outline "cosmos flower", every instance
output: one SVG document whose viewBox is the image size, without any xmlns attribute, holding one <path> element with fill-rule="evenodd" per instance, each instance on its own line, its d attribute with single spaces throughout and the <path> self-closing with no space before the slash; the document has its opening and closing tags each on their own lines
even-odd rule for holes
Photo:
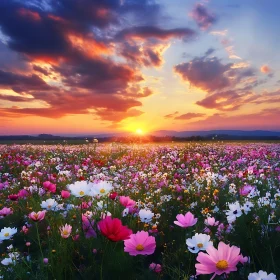
<svg viewBox="0 0 280 280">
<path fill-rule="evenodd" d="M 210 240 L 210 236 L 205 234 L 200 234 L 196 233 L 192 238 L 188 238 L 186 241 L 187 247 L 188 245 L 188 250 L 193 253 L 197 253 L 200 251 L 205 251 L 208 247 L 209 246 L 213 246 L 213 242 L 211 241 Z"/>
<path fill-rule="evenodd" d="M 229 210 L 226 211 L 227 219 L 230 224 L 236 221 L 236 218 L 241 216 L 242 214 L 241 208 L 239 202 L 235 202 L 235 203 L 228 204 Z"/>
<path fill-rule="evenodd" d="M 17 230 L 16 228 L 4 227 L 0 232 L 0 239 L 1 241 L 10 239 L 10 237 L 11 239 L 16 232 L 17 234 Z"/>
<path fill-rule="evenodd" d="M 48 199 L 45 201 L 41 201 L 43 202 L 39 205 L 44 209 L 49 210 L 55 210 L 55 208 L 56 208 L 58 204 L 55 200 L 56 199 L 50 199 L 52 198 Z"/>
<path fill-rule="evenodd" d="M 69 191 L 63 190 L 61 192 L 61 196 L 64 200 L 65 199 L 69 198 L 71 194 L 70 193 Z"/>
<path fill-rule="evenodd" d="M 6 217 L 7 216 L 13 214 L 13 212 L 11 208 L 10 208 L 5 207 L 1 209 L 0 212 L 0 218 Z"/>
<path fill-rule="evenodd" d="M 240 252 L 240 248 L 233 246 L 227 245 L 223 242 L 218 243 L 218 249 L 216 249 L 212 246 L 209 246 L 206 250 L 207 253 L 199 252 L 196 260 L 200 263 L 195 264 L 196 270 L 196 275 L 206 274 L 210 274 L 214 273 L 211 279 L 212 280 L 216 275 L 220 275 L 224 273 L 228 274 L 233 271 L 237 271 L 237 265 L 241 257 Z"/>
<path fill-rule="evenodd" d="M 91 219 L 87 216 L 83 214 L 82 217 L 82 224 L 83 230 L 85 234 L 86 239 L 87 238 L 96 237 L 96 233 L 94 229 L 93 230 L 94 220 L 89 220 Z"/>
<path fill-rule="evenodd" d="M 37 212 L 32 212 L 29 214 L 29 218 L 33 220 L 34 221 L 42 221 L 45 217 L 46 211 L 44 210 L 45 211 L 40 211 L 36 213 Z"/>
<path fill-rule="evenodd" d="M 141 221 L 142 222 L 147 223 L 151 222 L 152 218 L 154 217 L 154 213 L 151 210 L 147 209 L 141 209 L 139 212 L 139 217 Z"/>
<path fill-rule="evenodd" d="M 55 193 L 56 191 L 56 185 L 52 183 L 49 181 L 45 181 L 43 184 L 44 189 L 52 193 Z"/>
<path fill-rule="evenodd" d="M 65 224 L 65 225 L 59 228 L 60 229 L 61 237 L 65 238 L 65 239 L 69 237 L 72 231 L 72 226 L 67 224 Z"/>
<path fill-rule="evenodd" d="M 120 196 L 120 198 L 119 199 L 121 204 L 126 208 L 131 208 L 135 206 L 136 202 L 133 200 L 129 198 L 131 197 L 127 196 Z"/>
<path fill-rule="evenodd" d="M 74 183 L 69 185 L 68 188 L 75 197 L 82 197 L 86 195 L 89 195 L 90 187 L 90 186 L 87 181 L 77 181 Z"/>
<path fill-rule="evenodd" d="M 248 280 L 277 280 L 276 275 L 272 273 L 268 274 L 267 273 L 267 272 L 260 270 L 257 274 L 256 272 L 254 273 L 250 273 L 248 276 Z"/>
<path fill-rule="evenodd" d="M 192 226 L 196 224 L 197 222 L 197 218 L 193 217 L 195 216 L 190 212 L 188 212 L 184 215 L 182 214 L 178 214 L 176 217 L 177 221 L 173 221 L 175 222 L 173 223 L 179 226 L 184 228 Z"/>
<path fill-rule="evenodd" d="M 129 239 L 125 240 L 124 243 L 124 251 L 128 253 L 132 256 L 141 255 L 150 255 L 154 253 L 156 246 L 155 237 L 151 236 L 149 236 L 148 232 L 143 231 L 139 231 L 135 234 L 131 234 Z"/>
<path fill-rule="evenodd" d="M 101 181 L 97 183 L 91 183 L 90 186 L 90 194 L 91 196 L 95 196 L 99 195 L 100 196 L 104 196 L 108 194 L 113 188 L 112 183 L 107 181 Z"/>
<path fill-rule="evenodd" d="M 101 234 L 108 238 L 110 240 L 115 242 L 120 241 L 122 241 L 129 238 L 133 231 L 126 226 L 123 226 L 121 220 L 117 218 L 112 218 L 111 216 L 107 216 L 106 218 L 98 222 L 98 224 Z"/>
</svg>

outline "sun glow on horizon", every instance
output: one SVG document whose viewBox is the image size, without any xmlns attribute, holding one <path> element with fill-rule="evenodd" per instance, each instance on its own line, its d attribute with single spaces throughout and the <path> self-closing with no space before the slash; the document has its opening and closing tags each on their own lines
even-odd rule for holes
<svg viewBox="0 0 280 280">
<path fill-rule="evenodd" d="M 144 133 L 142 129 L 138 128 L 139 129 L 136 129 L 135 133 L 138 135 L 143 135 Z"/>
</svg>

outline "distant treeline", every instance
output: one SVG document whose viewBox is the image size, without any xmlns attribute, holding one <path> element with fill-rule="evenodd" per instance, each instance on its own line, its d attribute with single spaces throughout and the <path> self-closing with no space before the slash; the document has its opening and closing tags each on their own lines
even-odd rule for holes
<svg viewBox="0 0 280 280">
<path fill-rule="evenodd" d="M 34 141 L 39 142 L 37 141 L 43 142 L 50 143 L 54 142 L 65 143 L 74 141 L 80 144 L 83 143 L 93 143 L 94 138 L 98 139 L 98 142 L 109 142 L 132 143 L 138 143 L 161 142 L 167 142 L 174 141 L 172 142 L 194 141 L 194 142 L 201 141 L 217 141 L 236 140 L 241 141 L 243 140 L 248 141 L 252 140 L 261 141 L 267 141 L 265 140 L 275 141 L 280 140 L 280 137 L 276 136 L 250 136 L 228 135 L 224 134 L 218 135 L 196 136 L 185 137 L 165 136 L 154 136 L 150 135 L 138 136 L 137 135 L 116 137 L 103 137 L 99 138 L 98 136 L 94 137 L 90 136 L 91 137 L 74 137 L 56 136 L 49 134 L 41 134 L 37 136 L 24 135 L 6 136 L 0 136 L 0 142 L 6 142 L 6 141 L 10 143 L 20 141 L 30 141 L 31 144 Z"/>
</svg>

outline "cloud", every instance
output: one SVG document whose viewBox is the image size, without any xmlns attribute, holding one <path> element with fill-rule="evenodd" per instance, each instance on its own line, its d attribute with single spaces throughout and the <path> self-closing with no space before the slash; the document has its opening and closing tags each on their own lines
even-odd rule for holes
<svg viewBox="0 0 280 280">
<path fill-rule="evenodd" d="M 173 119 L 178 120 L 189 120 L 195 118 L 204 117 L 205 115 L 206 114 L 198 113 L 185 113 L 187 114 L 183 114 L 179 116 L 177 116 Z"/>
<path fill-rule="evenodd" d="M 280 90 L 272 92 L 265 92 L 261 94 L 257 94 L 252 92 L 243 92 L 243 90 L 228 90 L 230 91 L 225 91 L 213 93 L 208 95 L 202 100 L 196 102 L 196 104 L 205 108 L 210 109 L 216 109 L 222 111 L 233 111 L 239 108 L 243 105 L 248 104 L 273 104 L 280 103 Z"/>
<path fill-rule="evenodd" d="M 221 60 L 216 57 L 209 57 L 205 55 L 201 57 L 197 57 L 186 63 L 179 64 L 174 67 L 174 71 L 180 75 L 184 81 L 188 81 L 192 85 L 205 91 L 210 92 L 221 90 L 226 88 L 233 87 L 242 82 L 245 78 L 254 76 L 256 71 L 252 68 L 236 68 L 234 63 L 229 63 L 223 64 Z"/>
<path fill-rule="evenodd" d="M 269 109 L 263 109 L 262 111 L 249 114 L 242 114 L 233 116 L 229 116 L 225 114 L 215 114 L 203 120 L 196 121 L 188 123 L 188 129 L 203 130 L 224 129 L 228 130 L 229 129 L 239 129 L 250 130 L 254 129 L 256 130 L 265 128 L 267 130 L 280 130 L 280 114 L 280 108 L 273 108 Z"/>
<path fill-rule="evenodd" d="M 116 34 L 116 39 L 120 40 L 133 38 L 136 39 L 141 39 L 154 38 L 162 40 L 164 40 L 172 38 L 179 38 L 188 39 L 192 37 L 197 33 L 191 29 L 187 28 L 164 29 L 154 26 L 137 26 L 139 27 L 134 27 L 125 29 Z"/>
<path fill-rule="evenodd" d="M 176 112 L 169 114 L 168 114 L 163 117 L 167 119 L 172 118 L 172 120 L 175 116 L 179 114 L 179 113 L 177 110 Z"/>
<path fill-rule="evenodd" d="M 34 74 L 30 75 L 24 75 L 18 74 L 11 72 L 0 70 L 0 87 L 2 88 L 6 88 L 11 89 L 18 93 L 25 92 L 32 90 L 50 90 L 52 86 L 50 86 L 38 76 Z"/>
<path fill-rule="evenodd" d="M 232 64 L 230 63 L 226 64 L 222 64 L 220 60 L 215 57 L 211 58 L 203 57 L 197 57 L 189 62 L 180 64 L 174 67 L 174 71 L 180 75 L 183 80 L 187 81 L 191 84 L 203 90 L 210 91 L 219 90 L 217 89 L 222 89 L 231 85 L 231 81 L 228 73 L 230 71 Z"/>
<path fill-rule="evenodd" d="M 197 3 L 193 9 L 190 14 L 190 17 L 194 19 L 198 25 L 202 30 L 206 30 L 210 28 L 217 20 L 217 19 L 216 15 L 210 12 L 203 4 Z"/>
<path fill-rule="evenodd" d="M 271 68 L 267 65 L 262 65 L 260 69 L 262 73 L 267 74 L 271 73 L 272 72 Z"/>
</svg>

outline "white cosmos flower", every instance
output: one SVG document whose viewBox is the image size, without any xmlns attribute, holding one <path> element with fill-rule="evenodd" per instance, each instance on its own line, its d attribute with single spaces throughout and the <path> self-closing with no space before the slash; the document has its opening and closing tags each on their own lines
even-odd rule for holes
<svg viewBox="0 0 280 280">
<path fill-rule="evenodd" d="M 248 280 L 277 280 L 276 275 L 272 273 L 268 274 L 267 273 L 267 272 L 260 270 L 257 274 L 256 272 L 254 273 L 250 273 L 248 276 Z"/>
<path fill-rule="evenodd" d="M 47 199 L 46 201 L 41 201 L 43 202 L 39 205 L 44 209 L 49 210 L 55 210 L 55 209 L 58 204 L 55 200 L 56 199 Z"/>
<path fill-rule="evenodd" d="M 252 202 L 248 201 L 246 201 L 244 205 L 243 204 L 242 209 L 246 215 L 251 211 L 251 209 L 254 205 Z"/>
<path fill-rule="evenodd" d="M 209 246 L 213 246 L 213 242 L 211 241 L 210 240 L 210 236 L 206 234 L 200 234 L 196 233 L 192 238 L 188 238 L 186 241 L 187 247 L 188 245 L 188 250 L 193 253 L 197 253 L 200 251 L 205 251 L 208 247 Z"/>
<path fill-rule="evenodd" d="M 74 183 L 69 185 L 68 188 L 75 197 L 82 197 L 86 195 L 89 195 L 90 187 L 90 186 L 87 181 L 78 181 Z"/>
<path fill-rule="evenodd" d="M 151 210 L 147 209 L 141 209 L 139 212 L 139 217 L 141 221 L 141 222 L 148 223 L 151 221 L 154 216 L 154 214 Z"/>
<path fill-rule="evenodd" d="M 2 264 L 6 266 L 17 263 L 15 262 L 16 261 L 11 258 L 5 258 L 1 261 L 1 265 Z"/>
<path fill-rule="evenodd" d="M 97 183 L 91 183 L 90 186 L 90 195 L 93 196 L 103 196 L 108 194 L 113 188 L 112 183 L 107 181 L 101 181 Z"/>
<path fill-rule="evenodd" d="M 17 234 L 17 230 L 16 228 L 4 227 L 0 232 L 0 239 L 1 241 L 10 239 L 16 232 Z"/>
<path fill-rule="evenodd" d="M 242 214 L 241 208 L 239 202 L 235 202 L 235 203 L 228 204 L 229 210 L 226 211 L 227 219 L 229 224 L 233 223 L 236 219 L 236 218 L 241 216 Z"/>
</svg>

